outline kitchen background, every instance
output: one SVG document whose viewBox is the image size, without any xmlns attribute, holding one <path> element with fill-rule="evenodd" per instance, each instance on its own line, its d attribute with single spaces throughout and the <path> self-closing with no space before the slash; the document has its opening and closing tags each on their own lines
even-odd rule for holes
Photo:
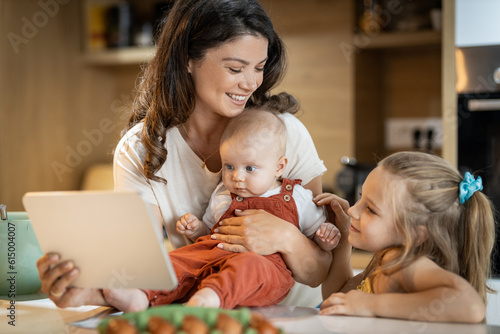
<svg viewBox="0 0 500 334">
<path fill-rule="evenodd" d="M 272 19 L 289 52 L 288 72 L 283 83 L 277 90 L 287 90 L 298 98 L 303 108 L 299 117 L 309 130 L 328 171 L 323 178 L 325 190 L 337 192 L 352 201 L 356 200 L 357 189 L 368 169 L 381 157 L 398 150 L 417 148 L 431 150 L 456 165 L 458 161 L 457 130 L 462 119 L 457 116 L 455 53 L 455 4 L 483 5 L 497 0 L 418 0 L 260 0 Z M 20 198 L 28 191 L 72 190 L 113 186 L 109 174 L 113 151 L 126 122 L 142 66 L 155 50 L 150 45 L 159 11 L 168 10 L 168 1 L 146 0 L 0 0 L 0 202 L 6 204 L 9 211 L 24 211 Z M 88 184 L 86 177 L 94 166 L 104 166 L 106 182 Z M 499 324 L 500 297 L 489 301 L 488 322 Z M 352 259 L 354 268 L 363 268 L 370 255 L 360 253 Z M 499 290 L 498 280 L 493 280 Z"/>
<path fill-rule="evenodd" d="M 299 117 L 309 130 L 328 169 L 323 179 L 326 190 L 348 195 L 354 194 L 350 171 L 343 173 L 343 182 L 337 183 L 337 172 L 347 169 L 341 162 L 341 157 L 355 157 L 360 167 L 372 164 L 380 157 L 396 150 L 418 147 L 432 150 L 452 161 L 456 160 L 453 136 L 443 136 L 442 117 L 448 109 L 454 110 L 454 94 L 446 104 L 442 97 L 454 89 L 454 77 L 447 78 L 442 59 L 448 55 L 448 66 L 453 69 L 453 53 L 445 49 L 453 50 L 453 1 L 446 1 L 441 11 L 441 1 L 355 0 L 261 0 L 287 46 L 290 60 L 285 82 L 277 89 L 289 91 L 299 99 L 303 110 Z M 1 0 L 0 5 L 0 177 L 0 200 L 11 210 L 23 210 L 21 198 L 26 191 L 81 189 L 85 173 L 96 164 L 111 163 L 113 149 L 125 124 L 142 65 L 154 51 L 151 47 L 119 47 L 124 44 L 149 46 L 159 11 L 164 10 L 165 1 L 65 0 Z M 128 38 L 119 40 L 117 30 L 128 31 L 127 27 L 133 28 Z M 447 19 L 451 22 L 450 29 L 440 27 Z M 454 124 L 451 112 L 446 124 Z M 107 26 L 103 19 L 106 14 L 111 20 Z M 449 139 L 443 144 L 451 149 L 442 149 L 443 138 Z M 132 21 L 122 20 L 132 14 Z"/>
</svg>

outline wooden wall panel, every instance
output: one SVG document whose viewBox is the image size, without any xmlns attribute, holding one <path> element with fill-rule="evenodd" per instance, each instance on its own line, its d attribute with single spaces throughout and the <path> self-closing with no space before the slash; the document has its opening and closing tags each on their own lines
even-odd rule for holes
<svg viewBox="0 0 500 334">
<path fill-rule="evenodd" d="M 456 78 L 455 61 L 455 0 L 443 1 L 443 42 L 442 65 L 442 87 L 443 97 L 442 101 L 443 137 L 443 158 L 456 167 L 458 163 L 458 136 L 457 97 L 455 89 Z"/>
<path fill-rule="evenodd" d="M 376 163 L 381 156 L 385 153 L 382 149 L 384 144 L 384 118 L 382 97 L 384 91 L 381 82 L 382 74 L 384 70 L 381 65 L 381 55 L 376 51 L 364 51 L 356 56 L 355 75 L 355 149 L 354 155 L 358 162 L 369 165 Z"/>
<path fill-rule="evenodd" d="M 441 117 L 441 48 L 438 46 L 415 49 L 393 50 L 385 53 L 382 65 L 384 69 L 384 107 L 385 117 Z"/>
<path fill-rule="evenodd" d="M 383 157 L 396 151 L 385 149 L 385 120 L 389 118 L 414 118 L 441 117 L 442 92 L 441 81 L 441 47 L 437 45 L 402 48 L 386 48 L 370 50 L 363 50 L 356 55 L 355 76 L 355 99 L 356 103 L 355 112 L 356 117 L 355 128 L 356 156 L 361 163 L 375 163 Z M 440 154 L 440 150 L 434 150 L 436 154 Z"/>
<path fill-rule="evenodd" d="M 35 1 L 4 0 L 0 2 L 0 36 L 27 36 L 29 21 L 38 31 L 16 47 L 7 38 L 2 38 L 0 43 L 1 65 L 0 89 L 2 96 L 0 103 L 0 202 L 7 204 L 9 210 L 24 210 L 20 199 L 26 191 L 79 189 L 84 168 L 95 162 L 110 161 L 109 150 L 118 137 L 106 120 L 112 118 L 111 105 L 114 92 L 114 79 L 112 73 L 84 66 L 80 61 L 80 2 L 74 1 L 47 12 Z"/>
<path fill-rule="evenodd" d="M 47 21 L 41 23 L 35 36 L 19 46 L 17 54 L 7 38 L 0 39 L 0 202 L 8 205 L 9 210 L 23 210 L 21 196 L 28 191 L 79 189 L 85 169 L 93 163 L 111 162 L 111 154 L 125 123 L 123 114 L 129 111 L 140 66 L 89 66 L 81 62 L 81 1 L 70 1 L 59 7 L 54 15 L 46 15 Z M 339 162 L 341 155 L 352 155 L 353 141 L 352 65 L 342 52 L 340 43 L 352 41 L 352 1 L 332 1 L 264 0 L 263 4 L 287 44 L 290 57 L 289 71 L 281 89 L 295 94 L 301 103 L 304 111 L 300 118 L 308 128 L 328 169 L 324 179 L 326 189 L 333 188 L 334 175 L 341 166 Z M 43 19 L 44 11 L 38 1 L 20 0 L 1 0 L 0 5 L 0 36 L 6 36 L 11 32 L 22 37 L 23 17 L 30 21 L 35 17 Z"/>
<path fill-rule="evenodd" d="M 354 14 L 353 1 L 329 1 L 321 0 L 309 1 L 287 0 L 267 0 L 261 2 L 270 14 L 277 30 L 281 35 L 287 47 L 289 58 L 289 66 L 284 82 L 279 88 L 293 94 L 301 102 L 302 112 L 298 117 L 308 129 L 312 136 L 321 159 L 323 160 L 328 170 L 323 177 L 324 189 L 331 191 L 335 190 L 335 176 L 342 167 L 340 160 L 343 155 L 351 156 L 354 152 L 353 62 L 349 55 L 344 53 L 343 45 L 352 43 L 353 37 L 352 31 Z"/>
</svg>

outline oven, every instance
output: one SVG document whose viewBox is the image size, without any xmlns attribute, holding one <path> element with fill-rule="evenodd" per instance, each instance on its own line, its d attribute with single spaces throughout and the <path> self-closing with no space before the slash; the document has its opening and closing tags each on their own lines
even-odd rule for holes
<svg viewBox="0 0 500 334">
<path fill-rule="evenodd" d="M 500 45 L 488 45 L 456 48 L 456 58 L 458 110 L 458 167 L 461 172 L 469 171 L 482 177 L 483 183 L 483 191 L 492 201 L 496 210 L 500 211 Z M 492 272 L 495 277 L 500 277 L 500 232 L 497 215 L 496 239 L 495 247 L 492 257 Z"/>
</svg>

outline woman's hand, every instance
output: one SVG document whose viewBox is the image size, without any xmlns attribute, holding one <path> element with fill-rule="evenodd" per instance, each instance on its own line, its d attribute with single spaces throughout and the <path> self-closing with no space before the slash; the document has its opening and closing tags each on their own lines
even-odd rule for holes
<svg viewBox="0 0 500 334">
<path fill-rule="evenodd" d="M 286 264 L 293 273 L 293 278 L 298 282 L 316 287 L 326 279 L 331 262 L 332 255 L 331 251 L 324 251 L 315 243 L 304 235 L 294 225 L 263 210 L 247 210 L 243 211 L 235 210 L 236 217 L 225 219 L 211 237 L 221 241 L 220 247 L 225 250 L 235 252 L 251 251 L 263 255 L 267 255 L 279 252 L 283 257 Z"/>
<path fill-rule="evenodd" d="M 291 224 L 263 210 L 235 210 L 236 217 L 226 219 L 220 222 L 220 226 L 215 231 L 216 233 L 212 235 L 212 239 L 223 241 L 220 247 L 226 251 L 239 252 L 251 251 L 263 255 L 268 255 L 280 251 L 280 247 L 275 247 L 284 239 L 284 234 L 286 234 L 290 227 L 296 228 Z"/>
<path fill-rule="evenodd" d="M 80 273 L 71 261 L 63 261 L 59 263 L 61 257 L 57 254 L 50 253 L 41 257 L 37 262 L 37 266 L 42 284 L 41 290 L 48 295 L 51 300 L 59 307 L 75 307 L 85 305 L 108 305 L 101 293 L 99 289 L 85 289 L 70 287 Z"/>
<path fill-rule="evenodd" d="M 375 316 L 372 306 L 374 299 L 377 295 L 370 294 L 357 290 L 353 290 L 346 293 L 334 293 L 323 302 L 319 314 L 322 315 L 349 315 L 371 317 Z"/>
<path fill-rule="evenodd" d="M 62 308 L 69 307 L 76 307 L 86 305 L 112 306 L 124 312 L 131 312 L 140 311 L 148 308 L 149 304 L 149 300 L 144 292 L 138 289 L 103 289 L 105 290 L 85 288 L 87 289 L 70 287 L 79 274 L 78 270 L 71 261 L 64 261 L 59 263 L 60 257 L 58 254 L 49 253 L 41 257 L 37 262 L 37 266 L 42 284 L 42 289 L 57 306 Z"/>
</svg>

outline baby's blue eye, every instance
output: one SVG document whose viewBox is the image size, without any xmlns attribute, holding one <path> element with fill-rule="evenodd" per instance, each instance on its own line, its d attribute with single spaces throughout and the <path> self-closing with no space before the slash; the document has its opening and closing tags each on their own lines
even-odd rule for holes
<svg viewBox="0 0 500 334">
<path fill-rule="evenodd" d="M 251 172 L 255 170 L 256 168 L 253 166 L 247 166 L 246 169 L 247 172 Z"/>
<path fill-rule="evenodd" d="M 225 167 L 227 170 L 233 170 L 234 168 L 232 165 L 226 164 Z"/>
</svg>

